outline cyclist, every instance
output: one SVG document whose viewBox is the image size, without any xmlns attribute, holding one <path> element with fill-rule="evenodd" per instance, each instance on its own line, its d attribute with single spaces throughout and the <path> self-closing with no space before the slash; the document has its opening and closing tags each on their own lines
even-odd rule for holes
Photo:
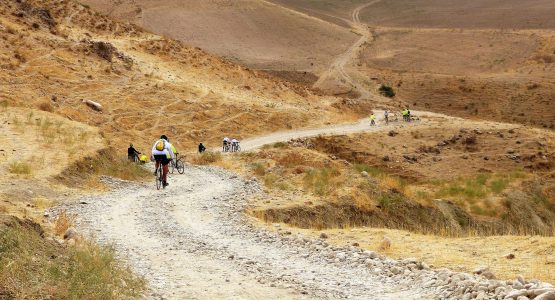
<svg viewBox="0 0 555 300">
<path fill-rule="evenodd" d="M 375 126 L 376 124 L 375 119 L 376 121 L 376 117 L 375 114 L 372 113 L 369 118 L 370 118 L 370 122 L 371 120 L 370 124 L 371 126 Z"/>
<path fill-rule="evenodd" d="M 238 146 L 239 142 L 238 140 L 234 138 L 235 139 L 232 139 L 231 143 L 232 151 L 234 152 L 238 151 Z"/>
<path fill-rule="evenodd" d="M 226 147 L 230 141 L 228 137 L 226 137 L 228 136 L 224 137 L 223 142 L 223 149 L 224 153 L 226 151 Z"/>
<path fill-rule="evenodd" d="M 204 143 L 200 143 L 198 146 L 198 152 L 201 153 L 205 152 L 206 148 L 203 144 Z"/>
<path fill-rule="evenodd" d="M 130 144 L 129 148 L 128 149 L 128 159 L 131 161 L 135 161 L 135 158 L 138 158 L 138 155 L 141 154 L 141 153 L 136 150 L 133 145 L 134 144 Z"/>
<path fill-rule="evenodd" d="M 168 169 L 169 171 L 168 164 L 170 163 L 170 159 L 174 159 L 175 155 L 172 149 L 173 147 L 169 142 L 169 140 L 166 135 L 162 135 L 159 140 L 155 142 L 152 148 L 152 155 L 156 162 L 156 171 L 162 163 L 163 177 L 163 185 L 168 186 L 167 177 Z"/>
<path fill-rule="evenodd" d="M 177 161 L 177 157 L 179 153 L 177 151 L 174 145 L 172 144 L 171 143 L 171 147 L 173 154 L 174 152 L 175 158 L 174 156 L 173 161 L 174 165 L 175 165 Z"/>
<path fill-rule="evenodd" d="M 384 112 L 384 118 L 386 125 L 389 123 L 389 113 L 386 109 Z"/>
</svg>

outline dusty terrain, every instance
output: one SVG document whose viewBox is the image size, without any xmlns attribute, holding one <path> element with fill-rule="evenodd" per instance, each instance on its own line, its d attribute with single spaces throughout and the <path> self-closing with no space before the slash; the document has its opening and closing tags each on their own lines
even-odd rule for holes
<svg viewBox="0 0 555 300">
<path fill-rule="evenodd" d="M 534 296 L 552 291 L 550 285 L 533 281 L 524 288 L 527 283 L 523 278 L 512 281 L 487 280 L 483 276 L 452 272 L 444 269 L 430 270 L 427 264 L 412 258 L 396 261 L 392 261 L 373 252 L 350 246 L 332 246 L 322 239 L 312 239 L 281 229 L 279 223 L 273 226 L 278 232 L 267 231 L 252 225 L 243 210 L 248 207 L 247 197 L 253 194 L 260 194 L 258 181 L 254 180 L 245 181 L 232 174 L 213 167 L 188 167 L 184 175 L 172 176 L 172 185 L 163 192 L 154 190 L 151 185 L 139 186 L 115 181 L 116 190 L 103 196 L 81 198 L 67 208 L 79 214 L 81 227 L 96 235 L 100 241 L 112 243 L 137 271 L 151 281 L 153 290 L 149 298 L 179 299 L 185 294 L 192 298 L 241 298 L 258 299 L 271 295 L 293 299 L 333 299 L 342 298 L 365 299 L 418 299 L 434 297 L 450 298 L 475 293 L 487 297 L 503 298 L 518 294 Z M 129 226 L 122 227 L 122 221 Z M 480 285 L 487 288 L 480 291 Z M 208 183 L 212 189 L 205 188 Z"/>
<path fill-rule="evenodd" d="M 331 62 L 332 58 L 350 45 L 356 36 L 347 28 L 288 9 L 278 6 L 266 1 L 254 0 L 228 1 L 201 1 L 197 0 L 179 1 L 154 1 L 148 0 L 120 1 L 89 0 L 83 1 L 99 11 L 119 19 L 132 22 L 146 29 L 184 42 L 252 68 L 273 70 L 304 71 L 318 73 Z"/>
<path fill-rule="evenodd" d="M 535 15 L 540 21 L 515 31 L 501 30 L 502 23 L 459 29 L 455 18 L 444 27 L 431 24 L 445 19 L 430 18 L 430 28 L 367 26 L 368 13 L 379 12 L 385 1 L 310 2 L 214 1 L 163 2 L 159 1 L 87 1 L 102 14 L 74 1 L 24 0 L 0 3 L 0 107 L 2 111 L 0 165 L 2 190 L 0 212 L 33 219 L 47 229 L 68 218 L 64 228 L 50 242 L 69 249 L 80 237 L 75 230 L 108 245 L 113 243 L 119 257 L 150 282 L 147 298 L 224 297 L 261 298 L 270 294 L 285 298 L 367 298 L 370 293 L 377 298 L 477 297 L 486 298 L 549 297 L 553 286 L 516 275 L 553 282 L 555 212 L 553 111 L 553 33 L 544 14 L 550 11 L 549 2 L 539 14 L 529 5 L 515 23 Z M 154 183 L 134 184 L 113 178 L 141 179 L 151 171 L 126 161 L 124 151 L 131 142 L 145 153 L 159 134 L 167 134 L 180 151 L 189 152 L 201 141 L 214 150 L 224 135 L 241 139 L 244 153 L 225 155 L 210 153 L 187 159 L 213 162 L 229 169 L 188 166 L 184 176 L 171 176 L 169 190 L 155 191 Z M 416 121 L 384 125 L 378 109 L 378 126 L 372 128 L 364 118 L 375 107 L 397 109 L 409 104 Z M 397 95 L 391 99 L 377 93 L 381 85 L 391 86 Z M 135 22 L 158 32 L 151 33 L 135 25 L 118 22 L 106 15 Z M 65 209 L 78 214 L 74 230 Z M 172 31 L 192 46 L 166 36 Z M 421 6 L 430 11 L 444 6 L 438 3 Z M 59 202 L 67 203 L 45 213 L 44 208 Z M 482 4 L 483 12 L 492 16 L 499 13 Z M 270 69 L 277 77 L 252 68 Z M 217 57 L 218 50 L 233 61 Z M 406 22 L 418 22 L 404 15 Z"/>
<path fill-rule="evenodd" d="M 504 29 L 555 29 L 555 22 L 552 17 L 555 12 L 555 6 L 551 0 L 534 0 L 525 2 L 516 0 L 499 1 L 479 0 L 464 1 L 450 0 L 445 1 L 425 0 L 390 0 L 377 2 L 370 9 L 364 10 L 360 19 L 371 26 L 402 27 L 420 28 L 424 27 L 445 28 L 464 28 L 487 29 L 495 28 Z M 324 0 L 320 1 L 304 0 L 271 0 L 274 2 L 332 21 L 348 20 L 350 13 L 355 7 L 370 2 L 366 0 L 348 0 L 342 1 Z"/>
<path fill-rule="evenodd" d="M 317 97 L 305 87 L 281 81 L 220 59 L 197 49 L 184 46 L 180 43 L 148 33 L 130 25 L 119 24 L 73 2 L 64 4 L 35 1 L 31 7 L 16 3 L 0 6 L 3 11 L 0 30 L 1 55 L 5 57 L 0 92 L 4 105 L 34 107 L 46 102 L 52 107 L 52 112 L 98 127 L 112 146 L 117 144 L 122 154 L 129 142 L 135 143 L 140 151 L 150 147 L 152 137 L 165 133 L 172 137 L 178 149 L 190 149 L 202 141 L 209 144 L 218 141 L 226 134 L 242 139 L 254 134 L 282 129 L 355 120 L 368 111 L 368 105 L 362 109 L 356 106 L 350 108 L 343 105 L 341 99 Z M 103 105 L 102 111 L 96 111 L 84 104 L 82 100 L 92 100 Z M 47 18 L 40 14 L 41 9 L 49 9 L 51 15 Z M 17 97 L 13 92 L 18 89 Z M 345 109 L 352 111 L 345 114 Z"/>
</svg>

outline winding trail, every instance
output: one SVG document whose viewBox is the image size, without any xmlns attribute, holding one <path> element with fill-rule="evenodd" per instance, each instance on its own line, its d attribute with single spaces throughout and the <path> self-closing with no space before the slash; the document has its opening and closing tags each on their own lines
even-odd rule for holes
<svg viewBox="0 0 555 300">
<path fill-rule="evenodd" d="M 380 260 L 357 249 L 334 248 L 321 241 L 311 240 L 305 237 L 281 235 L 256 227 L 245 213 L 250 195 L 262 193 L 257 180 L 245 180 L 218 168 L 188 166 L 184 175 L 171 175 L 168 189 L 159 191 L 154 188 L 154 183 L 139 185 L 114 181 L 115 190 L 104 195 L 87 196 L 58 209 L 66 209 L 78 215 L 77 225 L 79 229 L 95 237 L 100 243 L 113 244 L 119 255 L 148 280 L 152 291 L 146 298 L 183 299 L 266 299 L 269 295 L 282 299 L 331 299 L 344 298 L 367 299 L 419 299 L 431 292 L 421 288 L 422 282 L 413 278 L 398 280 L 382 274 L 389 259 Z M 244 148 L 253 150 L 266 144 L 322 134 L 340 134 L 364 131 L 390 130 L 397 126 L 419 126 L 420 123 L 370 127 L 366 120 L 359 123 L 277 133 L 244 142 Z M 378 264 L 377 268 L 369 268 L 369 264 Z"/>
<path fill-rule="evenodd" d="M 342 83 L 361 93 L 361 97 L 369 99 L 372 94 L 364 88 L 346 72 L 345 67 L 357 59 L 363 49 L 364 44 L 372 42 L 374 38 L 372 33 L 365 24 L 360 21 L 360 12 L 366 8 L 382 1 L 383 0 L 374 0 L 355 8 L 351 14 L 351 20 L 349 21 L 352 31 L 360 35 L 360 38 L 343 53 L 336 57 L 328 69 L 324 73 L 320 75 L 319 79 L 314 83 L 313 87 L 318 88 L 325 89 L 327 84 L 338 80 Z"/>
<path fill-rule="evenodd" d="M 171 185 L 163 191 L 154 190 L 154 185 L 137 185 L 121 184 L 119 188 L 107 195 L 81 198 L 78 203 L 68 208 L 79 215 L 78 227 L 92 234 L 102 243 L 113 244 L 119 255 L 149 281 L 152 292 L 145 297 L 155 299 L 266 299 L 270 297 L 281 299 L 333 299 L 344 298 L 367 299 L 419 299 L 427 295 L 413 285 L 420 283 L 413 281 L 398 281 L 372 271 L 365 262 L 370 259 L 360 250 L 351 250 L 332 247 L 321 241 L 314 241 L 303 237 L 280 235 L 253 226 L 244 211 L 247 207 L 247 197 L 254 193 L 261 193 L 257 181 L 245 181 L 218 168 L 206 167 L 187 167 L 185 174 L 171 177 Z"/>
<path fill-rule="evenodd" d="M 383 115 L 384 111 L 380 110 L 373 110 L 377 117 L 378 126 L 369 126 L 369 118 L 362 119 L 355 123 L 349 124 L 332 125 L 325 127 L 313 128 L 276 132 L 263 136 L 247 139 L 241 142 L 241 147 L 243 151 L 249 151 L 257 149 L 265 145 L 281 142 L 285 142 L 294 139 L 313 137 L 320 135 L 339 135 L 364 132 L 388 131 L 400 127 L 410 126 L 415 127 L 422 125 L 424 123 L 418 122 L 411 123 L 397 122 L 391 122 L 389 126 L 379 125 L 383 123 Z M 457 118 L 438 113 L 419 111 L 412 111 L 412 115 L 420 118 L 433 119 L 431 118 L 450 119 L 460 119 Z"/>
</svg>

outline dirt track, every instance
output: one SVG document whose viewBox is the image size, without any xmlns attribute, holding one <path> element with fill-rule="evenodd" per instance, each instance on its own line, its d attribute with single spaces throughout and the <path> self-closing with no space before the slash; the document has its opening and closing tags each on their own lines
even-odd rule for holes
<svg viewBox="0 0 555 300">
<path fill-rule="evenodd" d="M 158 191 L 151 185 L 137 186 L 124 184 L 117 191 L 98 197 L 87 197 L 71 208 L 75 212 L 79 213 L 80 228 L 85 228 L 103 243 L 113 243 L 119 254 L 131 264 L 134 269 L 148 279 L 153 290 L 148 298 L 195 299 L 262 299 L 270 295 L 282 299 L 334 298 L 417 299 L 423 296 L 406 281 L 395 284 L 388 278 L 381 278 L 363 264 L 355 263 L 349 258 L 338 263 L 329 263 L 329 257 L 334 257 L 340 252 L 349 253 L 300 237 L 281 236 L 254 227 L 243 213 L 248 194 L 259 192 L 258 182 L 244 181 L 229 173 L 210 167 L 187 167 L 185 174 L 171 177 L 171 184 L 165 191 Z M 357 258 L 367 259 L 361 253 Z"/>
</svg>

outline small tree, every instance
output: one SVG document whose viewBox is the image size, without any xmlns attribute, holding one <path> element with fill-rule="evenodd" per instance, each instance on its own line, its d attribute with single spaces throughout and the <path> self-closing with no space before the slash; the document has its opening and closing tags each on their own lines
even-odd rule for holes
<svg viewBox="0 0 555 300">
<path fill-rule="evenodd" d="M 395 93 L 392 87 L 382 84 L 379 89 L 380 94 L 381 94 L 384 96 L 391 98 L 395 97 Z"/>
</svg>

